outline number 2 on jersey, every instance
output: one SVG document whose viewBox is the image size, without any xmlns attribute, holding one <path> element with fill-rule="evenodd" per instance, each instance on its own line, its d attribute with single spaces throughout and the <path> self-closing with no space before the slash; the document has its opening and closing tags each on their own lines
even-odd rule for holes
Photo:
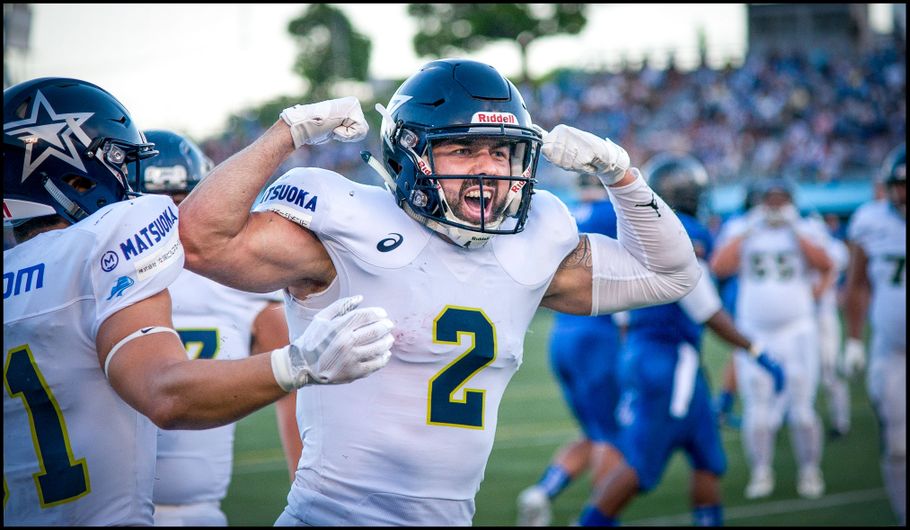
<svg viewBox="0 0 910 530">
<path fill-rule="evenodd" d="M 38 458 L 39 472 L 33 475 L 42 509 L 47 508 L 77 499 L 90 491 L 88 470 L 85 458 L 76 460 L 70 445 L 68 431 L 58 403 L 41 373 L 28 346 L 24 345 L 10 349 L 7 353 L 4 375 L 4 382 L 11 397 L 20 397 L 23 401 L 28 415 L 35 452 Z M 5 487 L 4 503 L 7 492 Z"/>
<path fill-rule="evenodd" d="M 495 328 L 487 316 L 479 309 L 447 306 L 434 321 L 433 334 L 433 342 L 444 344 L 460 344 L 462 334 L 471 338 L 470 348 L 436 374 L 429 382 L 429 388 L 427 420 L 429 424 L 482 429 L 485 403 L 485 390 L 463 388 L 463 398 L 455 398 L 456 392 L 463 387 L 470 378 L 492 362 L 496 356 L 496 341 Z"/>
</svg>

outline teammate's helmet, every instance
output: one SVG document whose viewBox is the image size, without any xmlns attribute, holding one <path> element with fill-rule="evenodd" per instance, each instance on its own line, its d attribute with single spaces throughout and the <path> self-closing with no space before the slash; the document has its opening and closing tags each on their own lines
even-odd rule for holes
<svg viewBox="0 0 910 530">
<path fill-rule="evenodd" d="M 541 140 L 540 129 L 534 127 L 524 102 L 516 87 L 491 66 L 478 62 L 459 59 L 446 59 L 430 62 L 403 83 L 392 97 L 387 109 L 379 109 L 383 114 L 382 131 L 382 159 L 395 184 L 391 186 L 399 205 L 417 220 L 452 239 L 455 243 L 467 247 L 483 245 L 494 234 L 514 234 L 523 230 L 532 196 Z M 431 149 L 438 142 L 457 138 L 492 138 L 507 141 L 511 152 L 511 174 L 507 176 L 479 175 L 441 175 L 436 172 Z M 503 213 L 496 218 L 481 217 L 478 225 L 455 217 L 438 182 L 443 179 L 469 179 L 478 181 L 483 195 L 483 188 L 498 180 L 510 180 L 511 184 Z"/>
<path fill-rule="evenodd" d="M 783 178 L 771 178 L 761 182 L 759 189 L 759 198 L 760 202 L 767 198 L 768 195 L 775 192 L 784 194 L 788 196 L 791 203 L 795 203 L 795 196 L 794 185 L 789 179 Z"/>
<path fill-rule="evenodd" d="M 138 160 L 157 155 L 153 144 L 148 143 L 122 104 L 108 92 L 93 84 L 81 80 L 62 78 L 41 78 L 21 83 L 4 90 L 4 221 L 15 225 L 34 217 L 58 214 L 73 224 L 108 204 L 123 200 L 134 190 L 129 183 L 128 163 L 135 162 L 134 175 L 138 175 Z"/>
<path fill-rule="evenodd" d="M 166 130 L 149 130 L 143 131 L 148 141 L 154 143 L 159 155 L 141 163 L 141 174 L 139 191 L 152 193 L 173 192 L 189 192 L 213 169 L 213 162 L 195 142 L 185 136 Z"/>
<path fill-rule="evenodd" d="M 702 196 L 707 190 L 709 186 L 709 179 L 708 174 L 703 164 L 690 155 L 664 152 L 656 155 L 643 165 L 641 170 L 651 188 L 674 210 L 697 217 Z"/>
<path fill-rule="evenodd" d="M 906 184 L 906 160 L 905 143 L 902 143 L 892 149 L 886 157 L 881 170 L 881 179 L 886 185 L 897 184 Z"/>
</svg>

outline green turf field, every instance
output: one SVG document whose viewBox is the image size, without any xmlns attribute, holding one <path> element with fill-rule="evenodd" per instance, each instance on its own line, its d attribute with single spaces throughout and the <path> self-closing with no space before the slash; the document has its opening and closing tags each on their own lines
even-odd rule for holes
<svg viewBox="0 0 910 530">
<path fill-rule="evenodd" d="M 748 477 L 738 430 L 724 429 L 723 436 L 729 468 L 723 482 L 726 524 L 730 526 L 879 526 L 896 524 L 883 489 L 878 464 L 878 429 L 862 380 L 852 383 L 853 429 L 846 438 L 825 443 L 823 465 L 828 490 L 823 498 L 812 501 L 799 498 L 795 489 L 796 472 L 786 427 L 780 431 L 774 464 L 778 483 L 773 496 L 759 501 L 747 501 L 741 496 Z M 476 526 L 502 526 L 515 524 L 515 499 L 519 492 L 537 479 L 558 446 L 577 437 L 577 428 L 567 409 L 548 366 L 546 345 L 553 315 L 548 310 L 540 310 L 527 335 L 523 365 L 509 385 L 502 403 L 496 440 L 477 499 Z M 239 422 L 236 435 L 234 477 L 223 507 L 232 526 L 271 525 L 284 507 L 289 483 L 275 424 L 273 405 Z M 683 526 L 691 525 L 688 510 L 688 463 L 678 453 L 666 470 L 661 484 L 648 494 L 632 501 L 622 519 L 624 525 Z M 572 523 L 590 490 L 590 481 L 584 478 L 573 483 L 554 503 L 554 525 L 563 526 Z M 715 387 L 729 350 L 709 335 L 704 360 Z M 825 395 L 820 391 L 817 410 L 824 412 Z"/>
</svg>

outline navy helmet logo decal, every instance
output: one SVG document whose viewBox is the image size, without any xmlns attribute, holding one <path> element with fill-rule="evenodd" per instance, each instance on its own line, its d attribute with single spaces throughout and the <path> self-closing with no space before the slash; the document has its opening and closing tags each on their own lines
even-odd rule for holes
<svg viewBox="0 0 910 530">
<path fill-rule="evenodd" d="M 61 160 L 85 173 L 85 168 L 78 151 L 72 140 L 73 136 L 86 147 L 90 146 L 91 140 L 81 127 L 94 113 L 90 112 L 57 114 L 40 90 L 37 90 L 29 118 L 4 124 L 4 133 L 20 137 L 26 146 L 22 176 L 23 183 L 43 161 L 52 156 Z M 36 155 L 35 150 L 43 142 L 45 150 Z"/>
</svg>

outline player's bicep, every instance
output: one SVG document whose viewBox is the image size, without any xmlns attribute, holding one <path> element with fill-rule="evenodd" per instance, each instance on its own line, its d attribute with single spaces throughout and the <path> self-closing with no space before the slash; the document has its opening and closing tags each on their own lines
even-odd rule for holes
<svg viewBox="0 0 910 530">
<path fill-rule="evenodd" d="M 187 361 L 186 351 L 178 335 L 163 330 L 173 330 L 170 294 L 166 289 L 158 293 L 115 312 L 100 325 L 96 338 L 96 346 L 99 362 L 114 389 L 123 400 L 140 412 L 151 417 L 157 394 L 155 388 L 159 373 L 168 366 L 177 363 Z M 124 342 L 128 337 L 138 332 L 137 336 Z M 147 334 L 141 332 L 148 329 Z"/>
<path fill-rule="evenodd" d="M 566 256 L 560 264 L 553 278 L 541 303 L 542 306 L 565 313 L 583 315 L 590 315 L 592 304 L 592 258 L 590 244 L 587 234 L 580 234 L 578 244 L 575 249 Z"/>
<path fill-rule="evenodd" d="M 250 292 L 266 292 L 281 289 L 300 280 L 330 280 L 334 272 L 331 260 L 321 241 L 309 230 L 273 212 L 253 212 L 244 228 L 229 248 L 223 249 L 224 257 L 216 262 L 188 259 L 186 268 L 229 286 Z"/>
</svg>

